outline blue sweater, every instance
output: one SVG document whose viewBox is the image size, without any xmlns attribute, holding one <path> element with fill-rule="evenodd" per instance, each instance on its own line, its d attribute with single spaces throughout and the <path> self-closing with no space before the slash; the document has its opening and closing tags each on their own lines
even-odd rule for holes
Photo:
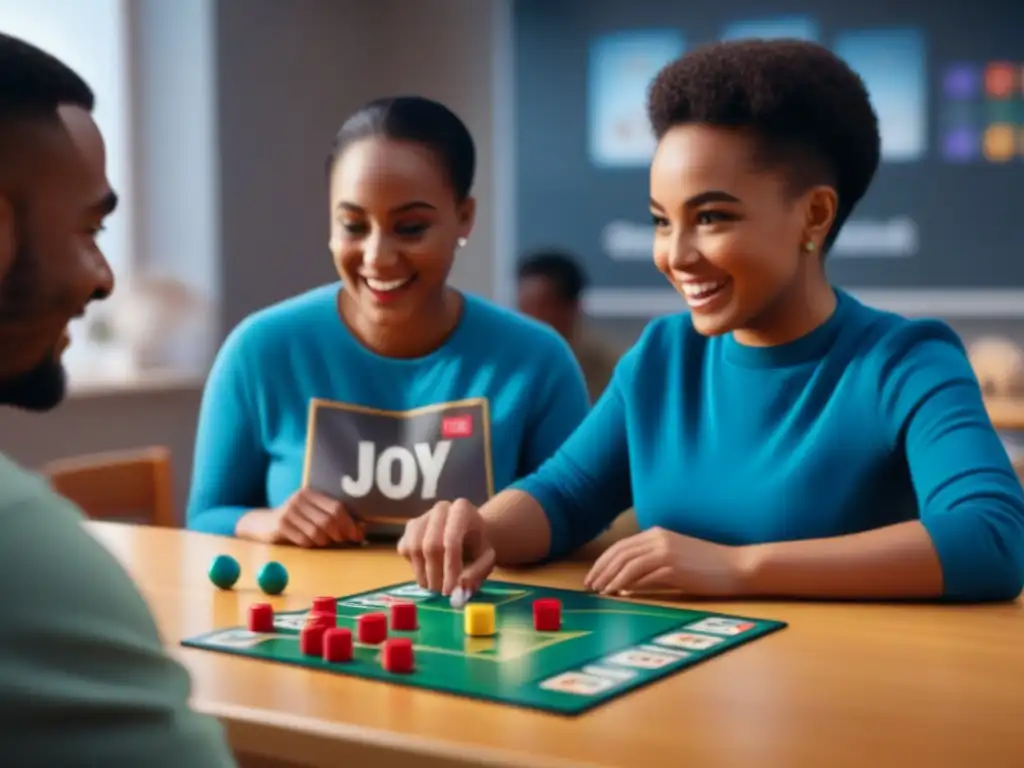
<svg viewBox="0 0 1024 768">
<path fill-rule="evenodd" d="M 621 360 L 611 384 L 579 429 L 540 471 L 514 485 L 537 499 L 551 522 L 553 557 L 592 538 L 622 509 L 633 503 L 641 528 L 652 526 L 727 545 L 835 537 L 919 518 L 933 540 L 943 571 L 946 596 L 958 600 L 1011 599 L 1021 592 L 1024 575 L 1024 492 L 986 412 L 979 387 L 957 335 L 937 321 L 912 321 L 865 306 L 839 290 L 837 310 L 827 323 L 800 340 L 770 349 L 742 346 L 729 335 L 707 339 L 696 332 L 686 314 L 660 318 L 649 325 L 638 342 Z"/>
<path fill-rule="evenodd" d="M 199 417 L 187 521 L 189 529 L 231 536 L 240 517 L 253 508 L 278 507 L 302 485 L 310 400 L 319 398 L 390 411 L 400 411 L 469 398 L 486 398 L 489 420 L 494 491 L 532 472 L 551 456 L 586 415 L 590 404 L 582 373 L 567 343 L 545 326 L 468 294 L 459 326 L 441 348 L 419 359 L 392 359 L 379 356 L 359 343 L 339 317 L 336 304 L 340 283 L 323 286 L 253 314 L 231 332 L 219 352 L 207 381 Z"/>
</svg>

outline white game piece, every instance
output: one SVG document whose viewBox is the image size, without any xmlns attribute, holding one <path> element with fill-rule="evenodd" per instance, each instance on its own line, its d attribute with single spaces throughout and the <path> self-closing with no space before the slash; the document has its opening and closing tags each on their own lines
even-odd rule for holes
<svg viewBox="0 0 1024 768">
<path fill-rule="evenodd" d="M 469 590 L 465 590 L 460 586 L 458 586 L 451 592 L 450 603 L 453 608 L 459 609 L 463 608 L 470 598 L 471 594 Z"/>
</svg>

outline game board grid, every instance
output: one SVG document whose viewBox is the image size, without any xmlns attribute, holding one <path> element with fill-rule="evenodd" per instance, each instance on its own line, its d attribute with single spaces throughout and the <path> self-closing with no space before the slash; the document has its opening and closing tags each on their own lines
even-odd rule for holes
<svg viewBox="0 0 1024 768">
<path fill-rule="evenodd" d="M 272 656 L 254 647 L 236 648 L 205 645 L 204 640 L 223 633 L 224 629 L 185 640 L 183 645 L 357 677 L 441 692 L 462 697 L 568 716 L 580 715 L 627 693 L 632 692 L 786 627 L 785 622 L 751 617 L 645 604 L 602 597 L 601 602 L 620 605 L 624 614 L 643 614 L 646 607 L 651 615 L 667 618 L 666 611 L 689 615 L 686 621 L 630 640 L 627 647 L 591 654 L 583 654 L 569 666 L 556 672 L 542 671 L 518 682 L 512 692 L 492 693 L 485 690 L 468 690 L 457 681 L 432 679 L 428 682 L 403 675 L 382 674 L 375 669 L 358 671 L 314 658 L 292 658 Z M 631 668 L 625 677 L 596 694 L 586 695 L 542 688 L 542 684 L 569 674 L 593 675 L 585 670 L 600 666 L 608 668 L 610 659 L 625 652 L 639 651 L 645 647 L 656 649 L 661 654 L 679 657 L 661 667 L 647 669 Z M 512 662 L 529 654 L 587 635 L 590 631 L 557 638 L 554 642 L 531 647 L 516 657 L 491 657 L 417 644 L 417 652 L 457 655 L 476 661 Z M 689 633 L 715 638 L 717 644 L 700 650 L 676 648 L 657 643 L 657 638 L 675 633 Z M 548 594 L 568 594 L 567 590 L 499 582 L 488 582 L 498 591 L 515 595 L 492 604 L 501 605 L 541 592 Z M 346 603 L 395 593 L 414 584 L 399 583 L 336 598 L 340 617 L 354 621 L 356 616 L 341 613 Z M 739 635 L 730 636 L 703 632 L 693 626 L 708 619 L 727 620 L 753 625 Z M 420 609 L 460 614 L 458 610 L 435 605 L 423 605 L 424 598 L 414 599 Z M 298 638 L 298 625 L 286 628 L 284 632 L 275 632 L 271 639 Z M 310 608 L 276 613 L 275 624 L 281 617 L 304 617 L 310 613 Z M 376 654 L 380 647 L 356 642 L 356 650 Z M 608 613 L 609 609 L 567 609 L 567 613 Z M 356 607 L 363 613 L 374 610 L 370 605 Z M 395 636 L 410 634 L 396 631 Z"/>
</svg>

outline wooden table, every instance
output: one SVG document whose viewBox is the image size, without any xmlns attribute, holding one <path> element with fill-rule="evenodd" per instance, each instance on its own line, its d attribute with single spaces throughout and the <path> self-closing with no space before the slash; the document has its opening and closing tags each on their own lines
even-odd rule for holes
<svg viewBox="0 0 1024 768">
<path fill-rule="evenodd" d="M 336 552 L 267 547 L 179 531 L 90 523 L 90 528 L 135 577 L 151 605 L 172 652 L 184 660 L 194 676 L 196 706 L 222 719 L 247 765 L 372 766 L 675 766 L 691 768 L 802 768 L 912 766 L 1011 768 L 1024 766 L 1024 609 L 1018 604 L 966 607 L 756 603 L 716 604 L 711 609 L 787 620 L 787 629 L 573 719 L 291 667 L 179 648 L 179 639 L 215 628 L 243 624 L 249 603 L 268 599 L 254 588 L 254 572 L 269 558 L 287 566 L 292 579 L 285 595 L 271 600 L 281 609 L 305 608 L 315 595 L 353 593 L 410 578 L 406 565 L 388 549 Z M 579 587 L 587 563 L 577 560 L 529 572 L 501 572 L 500 577 L 551 586 Z M 206 569 L 213 556 L 224 551 L 238 557 L 244 572 L 235 592 L 218 592 L 207 582 Z"/>
<path fill-rule="evenodd" d="M 1024 431 L 1024 399 L 985 397 L 985 406 L 993 425 L 997 430 L 1008 431 Z"/>
</svg>

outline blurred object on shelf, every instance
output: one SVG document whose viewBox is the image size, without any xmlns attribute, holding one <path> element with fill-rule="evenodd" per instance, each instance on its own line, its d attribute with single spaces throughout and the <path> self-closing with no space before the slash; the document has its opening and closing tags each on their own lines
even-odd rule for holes
<svg viewBox="0 0 1024 768">
<path fill-rule="evenodd" d="M 1019 345 L 1005 337 L 989 336 L 979 338 L 969 345 L 968 350 L 970 361 L 984 393 L 987 397 L 1002 398 L 1024 398 L 1024 352 Z"/>
<path fill-rule="evenodd" d="M 214 303 L 192 287 L 179 280 L 157 276 L 140 275 L 119 283 L 110 299 L 94 304 L 72 333 L 73 342 L 64 357 L 73 381 L 129 381 L 154 371 L 172 372 L 178 376 L 204 376 L 212 355 L 215 320 Z"/>
</svg>

